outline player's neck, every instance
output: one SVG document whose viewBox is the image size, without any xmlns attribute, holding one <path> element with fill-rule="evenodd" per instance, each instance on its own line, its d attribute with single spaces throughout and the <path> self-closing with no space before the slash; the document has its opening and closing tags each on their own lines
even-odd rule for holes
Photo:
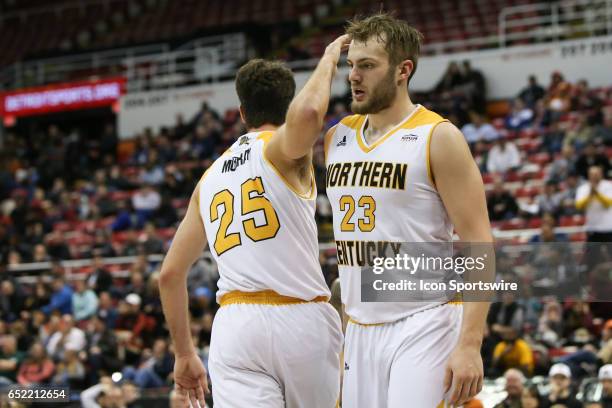
<svg viewBox="0 0 612 408">
<path fill-rule="evenodd" d="M 367 128 L 376 133 L 383 134 L 400 123 L 417 108 L 412 102 L 407 93 L 398 92 L 396 99 L 389 108 L 383 110 L 377 113 L 368 115 L 368 121 Z"/>
<path fill-rule="evenodd" d="M 264 124 L 258 127 L 249 128 L 246 130 L 250 133 L 256 132 L 271 131 L 276 131 L 278 128 L 278 126 L 271 124 Z"/>
</svg>

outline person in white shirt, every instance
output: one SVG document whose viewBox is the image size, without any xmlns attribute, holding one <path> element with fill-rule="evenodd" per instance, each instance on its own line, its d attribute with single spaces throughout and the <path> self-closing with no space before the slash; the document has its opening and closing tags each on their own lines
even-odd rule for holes
<svg viewBox="0 0 612 408">
<path fill-rule="evenodd" d="M 577 209 L 585 212 L 585 227 L 589 242 L 612 242 L 612 181 L 603 179 L 603 172 L 601 167 L 597 166 L 590 166 L 588 173 L 588 182 L 578 187 L 576 194 L 576 205 Z"/>
<path fill-rule="evenodd" d="M 84 332 L 80 329 L 74 326 L 74 318 L 70 315 L 64 315 L 60 324 L 60 329 L 51 336 L 46 347 L 48 354 L 54 358 L 59 360 L 63 359 L 64 350 L 82 351 L 86 345 L 86 337 Z"/>
<path fill-rule="evenodd" d="M 161 204 L 161 196 L 151 185 L 146 184 L 132 196 L 132 204 L 138 216 L 138 223 L 137 227 L 141 229 L 144 223 L 150 219 L 155 211 L 158 210 Z"/>
<path fill-rule="evenodd" d="M 497 140 L 500 136 L 497 130 L 489 123 L 487 123 L 483 115 L 474 111 L 470 111 L 470 119 L 471 123 L 464 125 L 461 130 L 470 145 L 479 141 L 487 141 L 489 142 Z"/>
<path fill-rule="evenodd" d="M 505 173 L 509 170 L 518 167 L 521 163 L 521 157 L 518 149 L 514 143 L 508 141 L 504 138 L 500 138 L 489 152 L 487 162 L 487 171 L 491 173 Z"/>
</svg>

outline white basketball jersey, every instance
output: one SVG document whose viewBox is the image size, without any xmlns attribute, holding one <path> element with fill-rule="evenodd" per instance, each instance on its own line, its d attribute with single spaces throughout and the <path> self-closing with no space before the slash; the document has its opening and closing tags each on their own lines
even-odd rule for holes
<svg viewBox="0 0 612 408">
<path fill-rule="evenodd" d="M 342 292 L 342 300 L 348 314 L 354 321 L 365 324 L 393 322 L 430 307 L 431 303 L 361 302 L 361 267 L 389 245 L 401 242 L 448 242 L 452 240 L 453 227 L 432 179 L 429 163 L 429 143 L 434 127 L 446 119 L 418 104 L 416 109 L 400 124 L 371 145 L 366 144 L 363 132 L 368 116 L 355 115 L 344 118 L 338 125 L 326 147 L 326 189 L 333 211 L 333 222 Z"/>
<path fill-rule="evenodd" d="M 273 132 L 254 132 L 242 136 L 206 171 L 200 183 L 199 207 L 210 249 L 217 262 L 220 276 L 218 284 L 217 301 L 225 294 L 232 291 L 254 292 L 272 290 L 280 294 L 310 301 L 319 296 L 331 296 L 320 267 L 315 212 L 316 189 L 314 182 L 307 197 L 293 191 L 277 170 L 264 156 L 264 145 L 273 136 Z"/>
</svg>

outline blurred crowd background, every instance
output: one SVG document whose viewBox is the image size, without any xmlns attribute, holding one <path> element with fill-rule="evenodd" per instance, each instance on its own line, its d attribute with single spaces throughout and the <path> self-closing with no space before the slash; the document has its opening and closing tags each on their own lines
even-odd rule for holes
<svg viewBox="0 0 612 408">
<path fill-rule="evenodd" d="M 158 294 L 159 267 L 200 175 L 245 131 L 237 108 L 219 112 L 204 103 L 194 116 L 177 115 L 174 123 L 158 130 L 144 128 L 128 143 L 121 142 L 113 120 L 46 120 L 4 129 L 0 155 L 0 389 L 8 386 L 59 385 L 69 387 L 76 407 L 173 406 L 172 381 L 173 353 Z M 474 408 L 495 399 L 495 406 L 508 408 L 561 407 L 612 408 L 612 292 L 612 170 L 612 82 L 606 87 L 591 87 L 587 78 L 573 82 L 565 79 L 562 66 L 548 77 L 525 74 L 525 82 L 510 101 L 491 101 L 487 95 L 487 77 L 467 61 L 451 62 L 435 87 L 412 95 L 413 101 L 442 114 L 461 129 L 481 171 L 486 190 L 489 215 L 499 245 L 533 244 L 528 257 L 498 252 L 498 277 L 535 290 L 520 298 L 507 293 L 491 306 L 482 352 L 487 380 L 483 394 L 467 405 Z M 198 12 L 188 19 L 186 2 L 163 2 L 169 13 L 158 13 L 156 0 L 109 15 L 90 30 L 72 33 L 72 43 L 50 36 L 47 44 L 36 40 L 9 18 L 0 28 L 4 64 L 20 60 L 29 46 L 33 55 L 43 56 L 59 47 L 69 54 L 97 46 L 118 47 L 122 40 L 134 43 L 153 36 L 163 27 L 169 36 L 184 36 L 201 17 L 211 27 L 227 24 L 228 18 L 249 20 L 248 13 L 217 15 Z M 323 30 L 310 32 L 281 22 L 291 18 L 302 6 L 278 5 L 267 34 L 251 32 L 250 53 L 294 60 L 319 56 L 326 42 L 342 28 L 332 20 Z M 206 365 L 212 324 L 217 307 L 215 297 L 218 272 L 210 254 L 203 254 L 190 271 L 188 281 L 192 336 L 202 359 Z M 318 193 L 316 214 L 321 248 L 320 263 L 329 286 L 338 278 L 330 206 L 325 193 L 325 170 L 322 141 L 315 148 L 314 162 Z M 61 32 L 100 15 L 89 9 L 68 21 L 47 16 L 44 33 Z M 349 94 L 332 98 L 324 131 L 349 114 Z M 580 296 L 551 296 L 535 288 L 571 287 L 578 282 L 592 288 Z M 447 20 L 427 27 L 429 39 L 455 32 Z M 478 29 L 490 30 L 488 18 L 510 2 L 497 1 L 489 12 L 478 16 Z M 10 13 L 19 8 L 16 1 L 4 0 L 0 11 Z M 189 25 L 165 24 L 176 20 L 182 15 Z M 33 23 L 44 18 L 35 13 L 27 18 Z"/>
</svg>

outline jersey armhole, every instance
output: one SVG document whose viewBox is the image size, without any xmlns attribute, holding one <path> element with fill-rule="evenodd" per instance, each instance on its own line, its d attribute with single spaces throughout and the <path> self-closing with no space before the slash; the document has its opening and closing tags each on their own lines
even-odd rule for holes
<svg viewBox="0 0 612 408">
<path fill-rule="evenodd" d="M 428 176 L 429 181 L 432 187 L 437 190 L 435 182 L 435 178 L 432 170 L 430 154 L 431 148 L 431 141 L 435 130 L 438 125 L 445 122 L 449 122 L 448 120 L 444 119 L 433 124 L 433 125 L 429 133 L 427 138 L 426 149 L 426 164 Z"/>
</svg>

